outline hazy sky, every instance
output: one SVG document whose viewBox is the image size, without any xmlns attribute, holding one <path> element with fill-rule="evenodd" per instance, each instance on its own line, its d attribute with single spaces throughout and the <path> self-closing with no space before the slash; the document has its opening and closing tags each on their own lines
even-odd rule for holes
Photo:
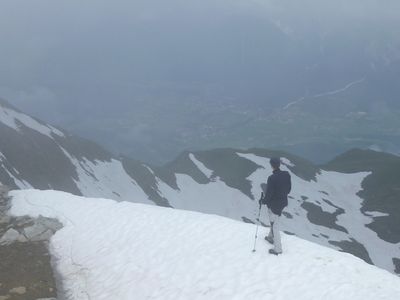
<svg viewBox="0 0 400 300">
<path fill-rule="evenodd" d="M 295 0 L 213 0 L 142 0 L 118 0 L 114 1 L 96 0 L 0 0 L 0 95 L 20 106 L 33 110 L 45 103 L 51 110 L 67 103 L 82 103 L 82 101 L 103 102 L 128 99 L 135 86 L 164 82 L 172 82 L 182 85 L 201 82 L 221 84 L 231 81 L 249 81 L 261 75 L 256 70 L 258 61 L 257 48 L 268 49 L 268 44 L 257 45 L 272 25 L 290 38 L 300 39 L 306 35 L 322 35 L 335 27 L 341 33 L 352 28 L 346 28 L 349 24 L 359 26 L 364 31 L 381 29 L 390 34 L 400 29 L 400 0 Z"/>
</svg>

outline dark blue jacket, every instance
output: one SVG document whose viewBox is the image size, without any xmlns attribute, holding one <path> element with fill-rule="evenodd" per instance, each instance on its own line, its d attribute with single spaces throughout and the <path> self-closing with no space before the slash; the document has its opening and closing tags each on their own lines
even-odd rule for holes
<svg viewBox="0 0 400 300">
<path fill-rule="evenodd" d="M 271 209 L 273 213 L 280 216 L 283 210 L 288 204 L 288 195 L 291 190 L 291 179 L 290 175 L 287 171 L 283 171 L 279 169 L 278 170 L 274 170 L 272 175 L 268 179 L 267 184 L 267 188 L 262 203 L 267 205 L 269 209 Z"/>
</svg>

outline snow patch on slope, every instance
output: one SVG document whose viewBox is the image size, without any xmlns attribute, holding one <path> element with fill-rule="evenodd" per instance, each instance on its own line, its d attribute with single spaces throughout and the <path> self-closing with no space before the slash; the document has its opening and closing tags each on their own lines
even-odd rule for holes
<svg viewBox="0 0 400 300">
<path fill-rule="evenodd" d="M 339 215 L 337 223 L 345 227 L 349 232 L 349 236 L 356 238 L 358 242 L 364 245 L 368 251 L 371 259 L 374 264 L 389 270 L 394 270 L 392 258 L 398 257 L 399 253 L 400 243 L 396 244 L 390 244 L 379 238 L 376 232 L 365 226 L 373 222 L 373 218 L 362 213 L 362 204 L 363 200 L 356 194 L 362 189 L 361 184 L 364 179 L 371 173 L 369 172 L 364 172 L 352 174 L 347 174 L 332 172 L 322 171 L 320 175 L 317 175 L 317 184 L 325 186 L 326 191 L 336 200 L 335 204 L 343 208 L 348 213 Z"/>
<path fill-rule="evenodd" d="M 237 152 L 236 154 L 241 157 L 249 160 L 260 166 L 264 167 L 265 170 L 266 168 L 271 171 L 272 174 L 272 169 L 269 163 L 270 158 L 261 157 L 251 153 L 241 153 Z M 294 167 L 295 165 L 288 159 L 284 157 L 281 157 L 280 159 L 282 164 L 286 166 Z M 265 165 L 265 163 L 267 160 L 269 164 Z"/>
<path fill-rule="evenodd" d="M 160 179 L 156 177 L 159 193 L 168 200 L 172 207 L 180 209 L 188 210 L 212 214 L 217 214 L 221 216 L 232 218 L 236 220 L 241 220 L 245 217 L 251 220 L 256 220 L 256 210 L 258 210 L 258 204 L 251 199 L 247 197 L 244 193 L 237 189 L 230 187 L 218 177 L 215 178 L 207 184 L 200 184 L 187 174 L 179 174 L 175 174 L 178 190 L 174 189 Z M 211 178 L 214 172 L 208 168 L 192 154 L 188 154 L 190 159 L 205 176 Z"/>
<path fill-rule="evenodd" d="M 253 219 L 255 212 L 256 204 L 252 205 L 252 200 L 240 191 L 228 186 L 218 178 L 207 184 L 199 184 L 189 176 L 185 174 L 177 174 L 176 176 L 177 184 L 180 190 L 175 190 L 165 183 L 158 179 L 158 188 L 162 195 L 167 198 L 172 207 L 188 210 L 196 211 L 211 214 L 217 214 L 238 220 L 242 220 L 243 215 Z"/>
<path fill-rule="evenodd" d="M 366 215 L 374 218 L 381 217 L 386 217 L 390 215 L 388 213 L 384 213 L 376 211 L 367 211 L 363 213 L 366 214 Z"/>
<path fill-rule="evenodd" d="M 1 151 L 0 154 L 0 162 L 3 169 L 7 173 L 9 177 L 13 179 L 16 186 L 21 189 L 32 188 L 32 187 L 29 183 L 22 179 L 20 179 L 16 177 L 9 171 L 7 167 L 4 163 L 7 159 Z M 14 173 L 19 175 L 19 171 L 12 167 L 11 168 Z"/>
<path fill-rule="evenodd" d="M 133 201 L 141 201 L 150 204 L 152 203 L 139 185 L 125 171 L 120 161 L 113 159 L 109 161 L 104 161 L 96 160 L 93 162 L 85 158 L 78 159 L 72 156 L 64 149 L 60 147 L 75 167 L 78 175 L 78 179 L 74 181 L 82 194 L 88 197 L 104 197 L 116 200 Z"/>
<path fill-rule="evenodd" d="M 213 176 L 213 171 L 209 169 L 201 162 L 193 155 L 195 154 L 190 153 L 189 156 L 190 159 L 197 167 L 207 178 L 211 178 L 212 174 Z"/>
<path fill-rule="evenodd" d="M 52 237 L 50 244 L 51 254 L 56 257 L 56 266 L 70 300 L 88 300 L 117 299 L 122 300 L 161 299 L 165 300 L 188 299 L 213 299 L 217 300 L 264 299 L 334 300 L 338 299 L 367 300 L 396 299 L 400 293 L 400 281 L 396 276 L 367 264 L 355 257 L 313 244 L 292 236 L 283 235 L 283 242 L 286 252 L 278 258 L 267 253 L 267 246 L 260 236 L 257 252 L 252 254 L 255 226 L 219 217 L 152 206 L 100 199 L 91 199 L 74 196 L 63 192 L 27 190 L 12 192 L 12 214 L 58 218 L 65 226 Z"/>
<path fill-rule="evenodd" d="M 294 167 L 296 166 L 288 159 L 286 158 L 281 158 L 281 162 L 287 166 Z"/>
<path fill-rule="evenodd" d="M 64 138 L 64 134 L 59 130 L 49 125 L 45 125 L 40 123 L 31 117 L 26 115 L 7 108 L 0 105 L 0 122 L 9 127 L 21 133 L 21 127 L 18 122 L 29 128 L 49 137 L 52 138 L 52 134 L 55 134 Z"/>
</svg>

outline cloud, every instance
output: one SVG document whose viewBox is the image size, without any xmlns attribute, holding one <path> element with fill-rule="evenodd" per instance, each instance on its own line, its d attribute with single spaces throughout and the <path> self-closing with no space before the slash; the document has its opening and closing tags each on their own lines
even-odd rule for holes
<svg viewBox="0 0 400 300">
<path fill-rule="evenodd" d="M 270 80 L 265 74 L 265 61 L 280 52 L 274 50 L 275 44 L 288 42 L 277 31 L 289 36 L 313 42 L 328 30 L 337 30 L 336 35 L 357 29 L 356 34 L 361 35 L 380 29 L 390 42 L 400 29 L 400 1 L 390 0 L 225 0 L 118 0 L 114 1 L 104 0 L 2 0 L 0 7 L 0 39 L 2 43 L 0 50 L 0 84 L 15 92 L 11 97 L 35 99 L 50 97 L 39 93 L 36 88 L 52 91 L 55 101 L 71 102 L 88 101 L 96 95 L 92 101 L 110 101 L 101 95 L 118 95 L 122 98 L 129 98 L 132 85 L 142 82 L 177 82 L 188 85 L 194 82 L 205 82 L 223 86 L 228 82 L 248 84 L 263 76 Z M 96 90 L 107 90 L 107 93 L 96 93 Z M 34 100 L 26 100 L 24 106 Z"/>
<path fill-rule="evenodd" d="M 0 93 L 1 97 L 5 99 L 14 106 L 24 108 L 32 114 L 39 117 L 43 115 L 43 110 L 52 112 L 52 119 L 56 118 L 56 115 L 59 115 L 59 104 L 58 99 L 55 93 L 47 88 L 43 87 L 34 87 L 24 90 L 18 90 L 12 89 L 8 87 L 0 86 Z"/>
</svg>

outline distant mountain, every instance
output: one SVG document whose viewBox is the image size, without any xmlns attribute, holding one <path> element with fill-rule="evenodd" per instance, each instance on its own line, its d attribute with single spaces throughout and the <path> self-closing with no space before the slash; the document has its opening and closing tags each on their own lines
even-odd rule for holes
<svg viewBox="0 0 400 300">
<path fill-rule="evenodd" d="M 260 149 L 240 150 L 227 148 L 207 151 L 184 152 L 176 159 L 162 167 L 150 166 L 126 157 L 115 157 L 94 143 L 74 136 L 20 112 L 5 102 L 0 103 L 0 181 L 16 190 L 29 188 L 61 190 L 88 197 L 101 197 L 134 202 L 138 201 L 164 206 L 215 214 L 247 222 L 256 222 L 256 216 L 262 184 L 271 173 L 269 158 L 273 156 L 281 156 L 284 163 L 283 168 L 291 172 L 293 184 L 289 207 L 285 210 L 282 225 L 284 231 L 308 240 L 353 254 L 369 262 L 393 272 L 400 273 L 400 226 L 399 222 L 400 202 L 398 197 L 400 189 L 399 174 L 400 157 L 373 151 L 353 150 L 342 155 L 328 164 L 319 166 L 289 153 Z M 268 225 L 264 209 L 262 223 Z"/>
</svg>

